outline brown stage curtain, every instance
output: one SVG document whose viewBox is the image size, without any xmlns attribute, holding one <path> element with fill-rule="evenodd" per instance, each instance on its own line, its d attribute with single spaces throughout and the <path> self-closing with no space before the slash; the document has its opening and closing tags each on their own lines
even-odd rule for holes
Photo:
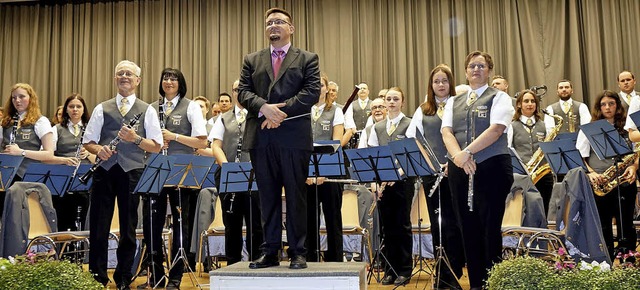
<svg viewBox="0 0 640 290">
<path fill-rule="evenodd" d="M 367 82 L 374 96 L 383 87 L 400 86 L 408 96 L 404 112 L 410 115 L 425 97 L 429 70 L 443 62 L 452 66 L 457 84 L 464 82 L 464 58 L 468 52 L 478 49 L 487 51 L 493 55 L 495 63 L 494 73 L 507 76 L 511 95 L 524 88 L 541 84 L 549 85 L 549 93 L 542 103 L 546 105 L 556 101 L 555 86 L 560 79 L 567 78 L 573 81 L 576 99 L 588 102 L 603 88 L 618 90 L 615 77 L 624 69 L 637 70 L 640 58 L 637 51 L 640 46 L 640 1 L 632 0 L 605 1 L 585 0 L 442 0 L 438 1 L 410 0 L 199 0 L 77 1 L 42 1 L 38 4 L 0 4 L 0 90 L 3 106 L 9 98 L 9 88 L 16 82 L 31 83 L 40 95 L 43 112 L 49 117 L 70 92 L 80 92 L 87 100 L 90 108 L 116 94 L 113 68 L 119 60 L 128 59 L 141 65 L 143 80 L 137 94 L 145 101 L 154 101 L 158 95 L 159 74 L 164 67 L 175 67 L 183 71 L 188 83 L 188 96 L 204 95 L 213 101 L 221 91 L 230 91 L 232 82 L 238 78 L 243 55 L 266 47 L 263 12 L 273 6 L 283 7 L 293 13 L 295 29 L 293 45 L 319 53 L 322 70 L 342 87 L 340 103 L 344 101 L 356 83 Z"/>
</svg>

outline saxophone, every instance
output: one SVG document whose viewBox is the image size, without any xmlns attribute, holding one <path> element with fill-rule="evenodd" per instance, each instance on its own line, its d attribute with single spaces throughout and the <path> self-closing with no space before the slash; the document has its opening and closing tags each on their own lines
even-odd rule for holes
<svg viewBox="0 0 640 290">
<path fill-rule="evenodd" d="M 527 172 L 531 173 L 531 179 L 535 185 L 542 177 L 551 172 L 550 165 L 547 163 L 539 167 L 539 166 L 543 159 L 544 155 L 541 148 L 538 148 L 534 153 L 529 161 L 526 165 Z M 555 122 L 555 125 L 552 131 L 545 137 L 544 142 L 552 141 L 556 137 L 562 126 L 564 121 L 563 118 L 558 115 L 553 114 L 549 114 L 546 110 L 540 110 L 544 113 L 554 118 Z"/>
<path fill-rule="evenodd" d="M 604 176 L 604 182 L 600 183 L 592 184 L 592 187 L 595 194 L 599 196 L 605 196 L 616 187 L 618 186 L 618 177 L 623 174 L 628 166 L 635 162 L 636 157 L 638 157 L 640 152 L 636 151 L 634 153 L 626 155 L 622 160 L 623 163 L 615 164 L 605 170 L 602 175 Z M 624 180 L 621 184 L 627 183 Z"/>
<path fill-rule="evenodd" d="M 572 104 L 569 109 L 568 114 L 567 112 L 568 122 L 568 129 L 570 133 L 576 132 L 576 129 L 577 117 L 573 112 L 573 104 Z"/>
</svg>

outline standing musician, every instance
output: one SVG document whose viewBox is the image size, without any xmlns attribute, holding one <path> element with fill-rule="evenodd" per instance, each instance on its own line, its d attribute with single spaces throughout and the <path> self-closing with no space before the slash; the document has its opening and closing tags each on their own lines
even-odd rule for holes
<svg viewBox="0 0 640 290">
<path fill-rule="evenodd" d="M 317 262 L 320 248 L 319 242 L 319 229 L 320 203 L 324 214 L 327 236 L 327 250 L 324 256 L 324 261 L 329 262 L 343 262 L 343 239 L 341 206 L 342 208 L 342 193 L 341 186 L 337 183 L 324 183 L 324 178 L 321 177 L 316 180 L 313 178 L 307 178 L 307 227 L 308 233 L 306 238 L 307 254 L 307 260 Z M 323 75 L 321 78 L 321 87 L 320 96 L 318 102 L 311 108 L 313 141 L 317 141 L 336 140 L 340 141 L 343 135 L 344 129 L 344 117 L 341 109 L 336 106 L 326 98 L 328 82 L 327 76 Z M 315 188 L 317 183 L 317 194 Z"/>
<path fill-rule="evenodd" d="M 117 198 L 119 212 L 120 238 L 117 253 L 118 262 L 113 277 L 119 289 L 128 289 L 132 279 L 132 267 L 136 247 L 135 230 L 137 225 L 139 197 L 133 192 L 142 174 L 145 163 L 145 152 L 159 152 L 162 144 L 162 135 L 156 110 L 135 96 L 135 91 L 140 83 L 141 68 L 129 60 L 124 60 L 116 65 L 114 78 L 118 91 L 116 96 L 97 105 L 94 109 L 85 131 L 83 142 L 86 149 L 103 161 L 94 173 L 90 200 L 90 236 L 89 269 L 97 281 L 105 285 L 110 281 L 107 274 L 108 237 L 116 199 Z M 138 123 L 131 128 L 123 125 L 142 112 Z M 117 138 L 121 140 L 113 150 L 107 145 Z"/>
<path fill-rule="evenodd" d="M 90 116 L 83 98 L 80 94 L 72 93 L 65 101 L 63 107 L 62 122 L 54 126 L 53 137 L 55 145 L 55 155 L 53 163 L 79 166 L 78 160 L 82 163 L 88 164 L 95 160 L 95 156 L 90 154 L 82 145 L 82 134 Z M 76 220 L 79 216 L 82 224 L 85 218 L 89 201 L 86 193 L 72 193 L 61 196 L 52 196 L 55 210 L 58 214 L 58 227 L 62 230 L 72 229 L 79 230 L 83 230 L 75 225 Z M 78 207 L 82 207 L 79 212 Z"/>
<path fill-rule="evenodd" d="M 523 90 L 517 94 L 515 114 L 512 122 L 508 128 L 508 141 L 509 147 L 513 147 L 525 164 L 529 163 L 534 153 L 538 150 L 540 142 L 544 142 L 547 135 L 546 127 L 539 110 L 540 104 L 540 100 L 532 90 Z M 535 185 L 540 192 L 543 200 L 545 215 L 548 211 L 554 181 L 552 174 L 545 174 Z M 542 159 L 537 168 L 546 163 L 546 160 Z"/>
<path fill-rule="evenodd" d="M 54 143 L 51 124 L 47 118 L 41 114 L 37 94 L 31 85 L 24 83 L 17 83 L 11 87 L 10 97 L 5 103 L 2 121 L 3 130 L 1 148 L 5 148 L 2 153 L 17 156 L 21 156 L 25 157 L 18 169 L 13 181 L 14 182 L 23 180 L 23 177 L 29 164 L 39 161 L 50 161 L 53 157 Z M 0 193 L 0 208 L 4 211 L 4 204 L 5 192 Z"/>
<path fill-rule="evenodd" d="M 174 68 L 165 68 L 161 74 L 159 82 L 159 93 L 162 99 L 163 107 L 162 126 L 163 148 L 168 155 L 179 154 L 195 154 L 195 149 L 206 148 L 206 122 L 202 115 L 202 111 L 197 103 L 186 98 L 187 88 L 187 83 L 181 71 Z M 162 229 L 165 222 L 167 198 L 169 199 L 172 219 L 172 253 L 177 253 L 181 243 L 187 254 L 187 259 L 191 268 L 195 268 L 195 257 L 190 250 L 191 229 L 193 229 L 194 211 L 199 189 L 182 188 L 179 195 L 177 187 L 164 187 L 159 196 L 153 197 L 156 207 L 153 211 L 153 238 L 151 240 L 150 221 L 148 216 L 150 199 L 144 199 L 143 208 L 143 223 L 145 242 L 148 243 L 152 240 L 154 250 L 162 249 Z M 178 263 L 169 271 L 169 279 L 167 287 L 179 288 L 184 270 L 184 263 Z M 162 264 L 163 254 L 158 254 L 153 256 L 156 268 L 150 280 L 151 285 L 156 285 L 164 272 Z M 150 105 L 160 113 L 159 100 Z M 182 226 L 182 241 L 180 235 L 180 226 Z M 163 286 L 164 281 L 158 286 Z"/>
<path fill-rule="evenodd" d="M 358 95 L 358 99 L 349 105 L 344 114 L 345 124 L 345 129 L 347 129 L 343 137 L 344 142 L 341 142 L 345 144 L 352 138 L 355 139 L 353 144 L 358 145 L 360 137 L 357 133 L 365 129 L 368 119 L 371 114 L 371 101 L 369 98 L 369 89 L 367 83 L 360 83 L 358 86 L 359 90 L 357 94 Z"/>
<path fill-rule="evenodd" d="M 619 185 L 620 195 L 618 195 L 618 188 L 614 188 L 604 196 L 596 194 L 595 200 L 599 215 L 603 234 L 609 255 L 613 261 L 616 252 L 626 253 L 630 250 L 636 250 L 636 232 L 633 224 L 635 204 L 637 191 L 636 180 L 636 171 L 638 167 L 638 157 L 634 155 L 627 155 L 629 165 L 618 164 L 622 173 L 620 179 L 623 184 Z M 596 97 L 592 112 L 593 121 L 605 119 L 613 125 L 623 138 L 628 141 L 629 133 L 624 129 L 626 114 L 619 95 L 613 91 L 605 90 Z M 576 146 L 585 162 L 589 171 L 588 176 L 591 183 L 603 185 L 609 180 L 614 179 L 618 176 L 603 176 L 605 171 L 615 165 L 612 159 L 600 160 L 590 145 L 584 133 L 580 131 L 577 141 Z M 617 251 L 614 247 L 612 219 L 616 219 L 618 243 Z"/>
<path fill-rule="evenodd" d="M 549 115 L 545 116 L 545 122 L 547 134 L 550 134 L 556 124 L 554 118 L 550 115 L 557 115 L 563 118 L 564 121 L 559 133 L 565 133 L 578 131 L 579 126 L 591 122 L 591 117 L 587 105 L 572 98 L 573 94 L 573 90 L 572 83 L 568 80 L 561 80 L 557 86 L 557 94 L 560 100 L 559 101 L 548 106 L 546 110 Z"/>
<path fill-rule="evenodd" d="M 223 222 L 225 226 L 225 253 L 228 265 L 242 261 L 243 243 L 243 221 L 246 225 L 246 248 L 249 254 L 249 260 L 256 259 L 260 254 L 260 246 L 263 242 L 263 234 L 261 224 L 260 201 L 257 190 L 252 190 L 251 195 L 247 192 L 226 193 L 220 197 Z M 214 124 L 209 136 L 212 151 L 217 163 L 221 166 L 227 162 L 250 162 L 250 157 L 248 151 L 242 151 L 243 135 L 245 130 L 247 111 L 237 100 L 237 93 L 233 93 L 235 108 L 221 115 Z M 216 184 L 220 184 L 220 177 L 217 176 Z M 238 85 L 236 80 L 234 86 Z"/>
<path fill-rule="evenodd" d="M 410 283 L 412 267 L 412 238 L 410 213 L 414 190 L 414 181 L 409 179 L 382 185 L 382 189 L 378 192 L 380 216 L 382 231 L 386 244 L 383 250 L 391 268 L 387 269 L 381 283 L 385 285 L 404 285 Z M 411 121 L 400 111 L 405 101 L 404 93 L 397 87 L 391 87 L 384 98 L 388 113 L 386 121 L 375 123 L 368 140 L 368 146 L 386 146 L 390 142 L 404 138 L 407 129 Z"/>
<path fill-rule="evenodd" d="M 452 199 L 447 177 L 443 178 L 439 186 L 432 196 L 428 196 L 438 176 L 427 176 L 422 178 L 431 224 L 431 232 L 433 236 L 433 252 L 436 253 L 437 248 L 440 244 L 440 233 L 438 219 L 442 224 L 442 245 L 446 251 L 453 273 L 445 265 L 441 265 L 440 285 L 433 284 L 436 289 L 454 286 L 459 286 L 456 279 L 462 277 L 462 268 L 464 264 L 464 255 L 462 243 L 462 234 L 453 210 Z M 427 100 L 417 109 L 411 121 L 411 125 L 407 130 L 407 137 L 411 138 L 422 133 L 438 158 L 438 162 L 446 168 L 446 148 L 438 128 L 440 128 L 446 102 L 451 97 L 450 93 L 455 91 L 455 82 L 450 68 L 446 65 L 440 64 L 431 71 L 428 84 Z M 438 211 L 442 217 L 440 220 Z"/>
<path fill-rule="evenodd" d="M 471 90 L 447 101 L 442 121 L 443 140 L 449 154 L 448 172 L 454 210 L 461 226 L 471 289 L 480 289 L 487 277 L 487 270 L 500 261 L 502 246 L 501 223 L 505 208 L 505 201 L 513 182 L 513 173 L 510 156 L 507 146 L 506 128 L 511 122 L 514 112 L 510 97 L 505 93 L 488 86 L 489 76 L 494 66 L 492 58 L 487 52 L 474 51 L 467 56 L 465 62 L 466 74 Z"/>
</svg>

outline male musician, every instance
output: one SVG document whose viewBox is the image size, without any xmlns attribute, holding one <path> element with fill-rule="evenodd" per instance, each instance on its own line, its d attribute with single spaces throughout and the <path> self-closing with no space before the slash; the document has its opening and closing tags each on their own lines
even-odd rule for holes
<svg viewBox="0 0 640 290">
<path fill-rule="evenodd" d="M 367 83 L 360 83 L 358 86 L 359 90 L 358 93 L 358 99 L 354 100 L 354 102 L 349 105 L 344 115 L 345 123 L 345 133 L 341 142 L 343 145 L 347 143 L 357 132 L 364 129 L 371 114 L 369 94 L 369 89 Z M 354 141 L 359 142 L 359 140 Z"/>
<path fill-rule="evenodd" d="M 159 93 L 162 99 L 163 108 L 159 108 L 159 101 L 152 103 L 152 107 L 162 113 L 162 123 L 163 148 L 168 155 L 181 154 L 194 154 L 196 149 L 206 148 L 206 123 L 198 104 L 185 98 L 187 91 L 187 83 L 181 71 L 173 68 L 166 68 L 162 71 L 159 83 Z M 165 223 L 167 196 L 170 204 L 172 219 L 172 253 L 177 254 L 180 247 L 184 248 L 191 270 L 195 265 L 195 257 L 190 250 L 191 230 L 193 226 L 198 189 L 181 188 L 179 192 L 176 187 L 164 187 L 159 196 L 144 200 L 143 219 L 144 234 L 146 243 L 153 242 L 155 271 L 151 273 L 150 286 L 164 286 L 165 281 L 158 283 L 164 274 L 162 250 L 162 230 Z M 184 270 L 184 262 L 180 261 L 169 272 L 168 288 L 179 288 Z M 148 215 L 150 203 L 155 207 L 152 226 Z"/>
<path fill-rule="evenodd" d="M 618 75 L 617 80 L 620 91 L 619 95 L 622 100 L 622 104 L 626 111 L 628 112 L 633 99 L 638 99 L 640 102 L 640 98 L 637 98 L 638 95 L 635 89 L 636 82 L 634 74 L 629 71 L 625 70 Z"/>
<path fill-rule="evenodd" d="M 261 225 L 260 204 L 257 190 L 253 190 L 250 197 L 248 192 L 226 193 L 220 196 L 223 221 L 225 228 L 225 253 L 228 265 L 240 262 L 242 258 L 243 222 L 247 225 L 246 230 L 246 248 L 249 254 L 249 261 L 257 258 L 260 254 L 259 247 L 263 242 L 263 233 Z M 221 166 L 227 162 L 250 162 L 249 153 L 241 150 L 247 115 L 247 111 L 237 100 L 237 93 L 234 93 L 234 109 L 222 114 L 214 124 L 209 136 L 212 151 L 217 163 Z M 234 87 L 240 82 L 235 80 Z M 216 182 L 220 184 L 219 178 Z"/>
<path fill-rule="evenodd" d="M 231 97 L 228 93 L 224 92 L 220 94 L 218 100 L 218 105 L 219 103 L 221 113 L 225 113 L 232 109 L 232 105 L 233 105 L 231 98 Z"/>
<path fill-rule="evenodd" d="M 305 245 L 307 218 L 306 220 L 307 205 L 305 183 L 308 172 L 308 165 L 313 147 L 312 140 L 310 112 L 312 105 L 317 102 L 320 92 L 320 80 L 319 59 L 317 55 L 291 46 L 290 39 L 295 30 L 290 13 L 280 8 L 271 8 L 265 14 L 265 32 L 271 43 L 270 47 L 248 55 L 244 59 L 239 88 L 239 101 L 248 111 L 246 129 L 244 133 L 244 148 L 250 151 L 252 164 L 256 174 L 262 212 L 262 221 L 265 241 L 262 246 L 262 256 L 249 264 L 252 269 L 269 267 L 279 265 L 278 252 L 281 248 L 282 228 L 282 208 L 281 195 L 283 186 L 285 191 L 287 211 L 287 236 L 291 258 L 290 268 L 299 269 L 307 267 L 305 256 L 307 252 Z"/>
<path fill-rule="evenodd" d="M 557 86 L 557 94 L 560 99 L 558 102 L 550 105 L 546 108 L 547 113 L 553 115 L 558 115 L 564 119 L 563 125 L 558 133 L 576 132 L 579 128 L 579 126 L 591 122 L 591 116 L 587 105 L 581 102 L 572 99 L 573 90 L 571 81 L 565 79 L 560 81 Z M 547 134 L 551 133 L 556 124 L 554 118 L 546 114 L 544 121 L 546 126 Z"/>
<path fill-rule="evenodd" d="M 213 125 L 213 124 L 217 119 L 221 113 L 220 107 L 218 103 L 219 102 L 213 102 L 211 105 L 211 114 L 212 116 L 209 120 L 208 118 L 207 124 Z"/>
<path fill-rule="evenodd" d="M 509 83 L 508 82 L 503 76 L 499 75 L 495 75 L 492 77 L 491 86 L 492 87 L 502 91 L 508 94 Z"/>
<path fill-rule="evenodd" d="M 85 148 L 100 159 L 104 160 L 96 170 L 93 179 L 90 209 L 90 236 L 89 269 L 97 281 L 105 285 L 110 281 L 107 275 L 108 235 L 116 197 L 118 202 L 120 230 L 121 235 L 117 252 L 118 263 L 113 278 L 119 289 L 128 289 L 132 278 L 131 270 L 136 247 L 135 230 L 138 220 L 137 210 L 140 198 L 132 193 L 143 171 L 145 152 L 159 152 L 163 139 L 156 110 L 136 97 L 135 91 L 140 83 L 141 68 L 129 60 L 123 60 L 115 66 L 115 83 L 119 91 L 115 97 L 101 103 L 96 106 L 87 125 L 83 141 Z M 122 125 L 141 113 L 138 123 L 131 128 Z M 116 138 L 121 138 L 114 150 L 106 145 Z"/>
</svg>

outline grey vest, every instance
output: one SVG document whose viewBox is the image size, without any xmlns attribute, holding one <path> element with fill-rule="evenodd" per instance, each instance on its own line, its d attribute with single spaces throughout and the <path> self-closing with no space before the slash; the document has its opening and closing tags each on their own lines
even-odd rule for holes
<svg viewBox="0 0 640 290">
<path fill-rule="evenodd" d="M 246 121 L 239 126 L 237 122 L 235 113 L 233 109 L 229 111 L 220 115 L 223 124 L 225 129 L 223 136 L 222 148 L 224 152 L 228 162 L 235 162 L 239 150 L 241 150 L 239 160 L 241 162 L 246 162 L 250 161 L 249 154 L 247 151 L 241 151 L 243 134 L 245 127 Z"/>
<path fill-rule="evenodd" d="M 557 102 L 551 105 L 553 113 L 563 118 L 564 122 L 559 131 L 558 134 L 563 133 L 569 133 L 569 122 L 568 115 L 563 111 L 561 105 L 560 107 L 560 102 Z M 575 116 L 576 124 L 575 123 L 576 133 L 579 129 L 580 123 L 580 115 L 579 108 L 582 103 L 572 99 L 572 111 Z"/>
<path fill-rule="evenodd" d="M 357 131 L 364 129 L 368 118 L 370 116 L 371 112 L 370 106 L 371 102 L 369 99 L 366 106 L 364 110 L 360 106 L 359 102 L 359 98 L 353 102 L 352 105 L 353 117 L 356 127 Z"/>
<path fill-rule="evenodd" d="M 442 120 L 436 114 L 429 116 L 423 114 L 423 118 L 422 123 L 424 132 L 423 133 L 424 136 L 433 150 L 437 157 L 439 162 L 443 164 L 447 162 L 446 156 L 447 152 L 446 148 L 443 141 L 442 135 L 440 131 Z"/>
<path fill-rule="evenodd" d="M 454 98 L 453 117 L 452 129 L 455 137 L 461 149 L 467 147 L 472 141 L 472 137 L 477 137 L 490 126 L 491 107 L 498 90 L 488 87 L 481 96 L 478 97 L 474 103 L 470 107 L 466 105 L 467 94 L 462 94 Z M 478 164 L 489 158 L 498 155 L 505 154 L 509 154 L 507 146 L 507 138 L 506 134 L 501 134 L 501 136 L 493 143 L 479 152 L 475 152 L 474 157 Z M 475 124 L 475 131 L 471 132 L 472 120 Z"/>
<path fill-rule="evenodd" d="M 378 138 L 378 142 L 379 146 L 386 146 L 389 142 L 404 139 L 406 131 L 411 121 L 411 119 L 405 116 L 398 123 L 394 132 L 389 136 L 386 129 L 386 120 L 378 122 L 374 125 L 374 129 L 376 133 Z"/>
<path fill-rule="evenodd" d="M 312 125 L 313 140 L 315 141 L 328 140 L 332 140 L 333 134 L 333 122 L 337 106 L 333 106 L 328 110 L 324 109 L 322 113 L 315 122 L 312 117 L 312 122 L 311 127 Z"/>
<path fill-rule="evenodd" d="M 134 128 L 137 134 L 142 137 L 146 137 L 146 132 L 144 127 L 145 113 L 149 105 L 143 101 L 137 98 L 128 113 L 123 117 L 120 113 L 117 106 L 115 97 L 102 103 L 104 114 L 104 122 L 101 131 L 99 145 L 108 145 L 117 135 L 123 124 L 128 123 L 137 113 L 143 113 Z M 126 142 L 122 141 L 116 147 L 117 153 L 100 165 L 108 171 L 116 163 L 120 165 L 125 172 L 135 169 L 139 169 L 144 167 L 145 159 L 145 152 L 138 146 L 131 142 Z"/>
<path fill-rule="evenodd" d="M 57 139 L 56 147 L 55 156 L 71 157 L 75 157 L 75 153 L 76 153 L 81 135 L 76 136 L 72 134 L 69 130 L 67 126 L 63 126 L 60 124 L 58 124 L 54 127 L 57 132 L 58 136 L 58 141 Z"/>
<path fill-rule="evenodd" d="M 539 147 L 538 142 L 544 142 L 546 135 L 546 131 L 544 122 L 542 120 L 538 120 L 534 125 L 531 131 L 531 133 L 527 132 L 526 125 L 521 122 L 520 120 L 512 121 L 513 137 L 512 142 L 512 146 L 516 151 L 524 163 L 528 163 L 533 154 Z"/>
<path fill-rule="evenodd" d="M 35 125 L 31 125 L 27 126 L 22 126 L 18 128 L 17 133 L 15 137 L 16 143 L 21 149 L 25 150 L 29 150 L 40 151 L 42 143 L 40 139 L 35 132 Z M 24 158 L 18 169 L 16 173 L 18 176 L 23 177 L 26 170 L 29 165 L 38 161 L 28 158 Z M 1 148 L 5 148 L 9 141 L 13 127 L 12 125 L 3 129 L 3 139 Z"/>
<path fill-rule="evenodd" d="M 174 133 L 187 136 L 191 136 L 192 126 L 187 117 L 187 110 L 191 100 L 181 97 L 178 103 L 175 106 L 170 115 L 164 115 L 165 129 Z M 168 144 L 167 155 L 177 154 L 195 154 L 195 150 L 193 148 L 173 140 L 170 140 Z M 151 104 L 158 112 L 158 101 Z"/>
</svg>

